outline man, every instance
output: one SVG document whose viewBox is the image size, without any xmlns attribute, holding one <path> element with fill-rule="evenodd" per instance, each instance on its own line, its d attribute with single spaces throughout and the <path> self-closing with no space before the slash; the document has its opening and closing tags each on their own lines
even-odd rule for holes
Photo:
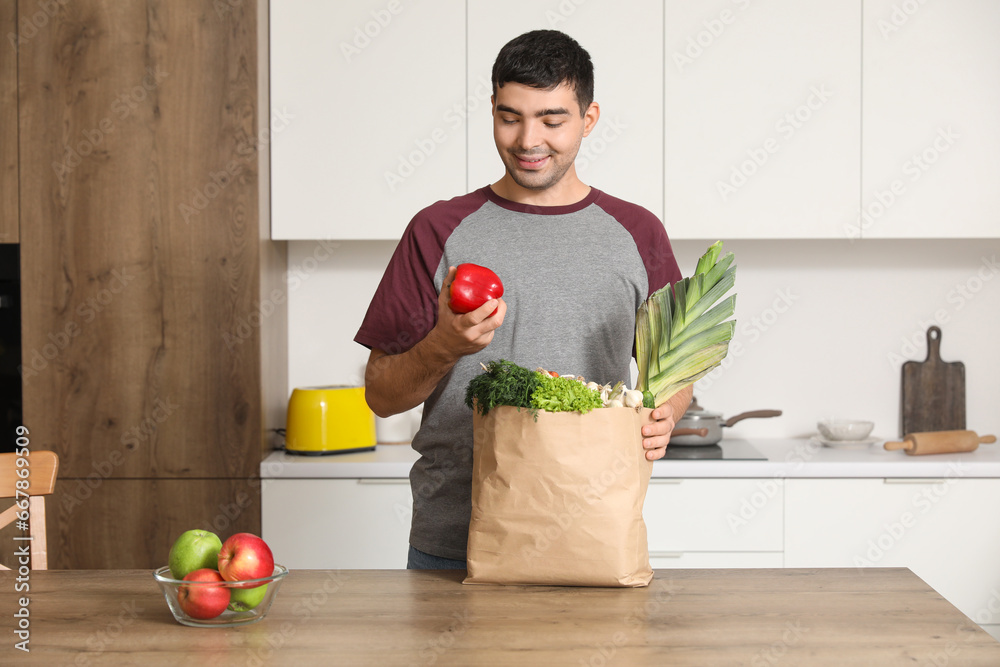
<svg viewBox="0 0 1000 667">
<path fill-rule="evenodd" d="M 464 569 L 471 506 L 472 414 L 463 399 L 468 382 L 481 371 L 480 362 L 503 358 L 530 368 L 540 367 L 580 375 L 599 383 L 628 381 L 637 308 L 653 291 L 681 277 L 662 223 L 651 213 L 582 183 L 573 165 L 582 141 L 598 122 L 600 111 L 593 99 L 593 68 L 589 55 L 575 40 L 558 31 L 533 31 L 504 45 L 494 65 L 492 107 L 495 142 L 506 172 L 497 183 L 427 208 L 415 215 L 397 247 L 355 340 L 372 349 L 366 371 L 366 400 L 377 415 L 385 417 L 424 404 L 422 424 L 411 445 L 420 455 L 410 474 L 414 502 L 408 569 Z M 487 266 L 499 275 L 505 286 L 504 298 L 491 300 L 469 313 L 457 315 L 448 308 L 448 291 L 459 262 Z M 663 457 L 674 423 L 685 412 L 692 393 L 688 388 L 652 414 L 655 422 L 643 427 L 643 446 L 650 461 Z"/>
</svg>

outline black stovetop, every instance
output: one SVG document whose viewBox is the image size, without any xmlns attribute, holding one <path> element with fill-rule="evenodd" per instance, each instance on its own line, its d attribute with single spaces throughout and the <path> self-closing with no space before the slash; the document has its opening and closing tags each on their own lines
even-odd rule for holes
<svg viewBox="0 0 1000 667">
<path fill-rule="evenodd" d="M 741 460 L 748 461 L 768 459 L 746 440 L 734 439 L 729 440 L 723 439 L 719 444 L 713 445 L 694 446 L 668 445 L 665 455 L 662 460 L 715 460 L 732 461 Z"/>
</svg>

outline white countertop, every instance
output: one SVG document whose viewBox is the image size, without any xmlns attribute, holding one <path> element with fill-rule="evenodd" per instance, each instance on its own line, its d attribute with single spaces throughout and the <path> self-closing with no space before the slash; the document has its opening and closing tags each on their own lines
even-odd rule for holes
<svg viewBox="0 0 1000 667">
<path fill-rule="evenodd" d="M 881 443 L 861 448 L 832 448 L 807 439 L 764 439 L 747 442 L 765 456 L 768 460 L 661 460 L 654 463 L 653 478 L 781 478 L 1000 478 L 1000 445 L 981 445 L 976 451 L 953 454 L 910 456 L 901 451 L 885 451 Z M 281 451 L 273 452 L 262 461 L 260 470 L 262 479 L 314 478 L 406 478 L 418 454 L 407 445 L 378 445 L 374 451 L 320 456 L 291 455 Z M 738 441 L 722 440 L 722 448 Z"/>
</svg>

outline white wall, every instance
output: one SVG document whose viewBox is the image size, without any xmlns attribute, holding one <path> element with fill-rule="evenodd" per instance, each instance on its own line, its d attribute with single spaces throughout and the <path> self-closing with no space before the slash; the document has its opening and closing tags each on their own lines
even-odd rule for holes
<svg viewBox="0 0 1000 667">
<path fill-rule="evenodd" d="M 702 406 L 730 416 L 746 410 L 772 408 L 784 410 L 782 418 L 744 421 L 727 433 L 727 437 L 791 437 L 812 435 L 817 419 L 828 416 L 871 419 L 877 424 L 873 435 L 889 438 L 898 434 L 901 364 L 908 359 L 926 358 L 925 331 L 930 324 L 942 326 L 942 356 L 945 361 L 963 361 L 966 367 L 967 427 L 982 433 L 1000 433 L 1000 240 L 828 241 L 738 241 L 724 243 L 737 257 L 737 331 L 728 364 L 694 388 Z M 395 244 L 381 241 L 289 242 L 289 387 L 362 383 L 367 350 L 352 341 Z M 679 241 L 674 246 L 683 274 L 688 275 L 710 241 Z"/>
</svg>

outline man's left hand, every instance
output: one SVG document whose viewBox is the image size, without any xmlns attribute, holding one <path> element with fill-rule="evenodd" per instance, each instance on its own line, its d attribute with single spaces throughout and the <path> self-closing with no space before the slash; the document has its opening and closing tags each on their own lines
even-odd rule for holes
<svg viewBox="0 0 1000 667">
<path fill-rule="evenodd" d="M 676 424 L 670 406 L 666 404 L 654 410 L 651 415 L 653 423 L 644 425 L 641 430 L 643 438 L 642 442 L 646 458 L 652 462 L 663 457 L 670 439 L 670 434 Z"/>
<path fill-rule="evenodd" d="M 663 457 L 670 439 L 670 435 L 675 426 L 677 420 L 683 416 L 691 402 L 693 391 L 692 387 L 688 386 L 678 392 L 650 414 L 654 423 L 644 425 L 641 430 L 646 458 L 652 462 Z"/>
</svg>

